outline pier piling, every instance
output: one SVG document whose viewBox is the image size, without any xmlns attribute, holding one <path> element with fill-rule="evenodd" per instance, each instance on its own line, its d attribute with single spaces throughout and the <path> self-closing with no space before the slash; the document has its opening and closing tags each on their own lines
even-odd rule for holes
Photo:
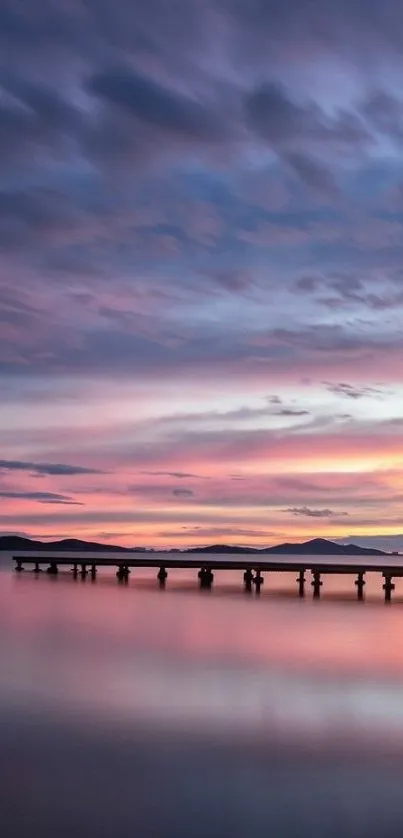
<svg viewBox="0 0 403 838">
<path fill-rule="evenodd" d="M 321 588 L 323 584 L 321 580 L 321 572 L 315 569 L 312 572 L 313 579 L 312 583 L 313 591 L 313 598 L 320 598 Z"/>
<path fill-rule="evenodd" d="M 160 588 L 165 588 L 168 575 L 166 568 L 163 566 L 161 566 L 157 575 L 157 577 L 159 584 Z"/>
<path fill-rule="evenodd" d="M 124 564 L 119 567 L 117 571 L 116 576 L 119 582 L 122 582 L 127 584 L 129 580 L 130 570 L 128 566 L 129 565 Z"/>
<path fill-rule="evenodd" d="M 252 592 L 253 577 L 253 573 L 251 569 L 250 568 L 245 570 L 243 577 L 244 581 L 244 587 L 245 591 L 249 593 Z"/>
<path fill-rule="evenodd" d="M 256 570 L 255 568 L 255 575 L 253 581 L 255 588 L 256 594 L 260 594 L 261 589 L 264 583 L 264 578 L 260 571 L 260 569 Z"/>
<path fill-rule="evenodd" d="M 357 576 L 357 578 L 355 582 L 355 586 L 357 587 L 357 599 L 361 602 L 364 598 L 364 593 L 365 583 L 366 585 L 364 578 L 365 572 L 359 572 Z"/>
<path fill-rule="evenodd" d="M 214 578 L 214 574 L 212 572 L 210 568 L 202 567 L 198 573 L 198 577 L 200 581 L 200 589 L 211 589 L 213 582 Z"/>
<path fill-rule="evenodd" d="M 383 587 L 385 599 L 385 602 L 391 602 L 392 593 L 395 588 L 392 575 L 388 573 L 383 573 L 384 581 Z"/>
<path fill-rule="evenodd" d="M 297 581 L 298 585 L 298 593 L 301 598 L 305 596 L 305 568 L 299 571 L 299 574 L 296 581 Z"/>
</svg>

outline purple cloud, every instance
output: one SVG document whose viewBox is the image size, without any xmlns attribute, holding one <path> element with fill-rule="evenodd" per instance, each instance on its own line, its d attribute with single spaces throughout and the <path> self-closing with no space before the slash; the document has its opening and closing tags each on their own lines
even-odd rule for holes
<svg viewBox="0 0 403 838">
<path fill-rule="evenodd" d="M 16 472 L 20 471 L 29 472 L 40 475 L 75 476 L 80 475 L 103 474 L 104 472 L 94 469 L 85 467 L 66 464 L 54 463 L 40 463 L 12 460 L 0 460 L 0 470 L 11 472 Z"/>
<path fill-rule="evenodd" d="M 284 510 L 286 513 L 290 513 L 294 516 L 298 517 L 323 518 L 345 517 L 350 513 L 336 511 L 329 509 L 311 509 L 305 506 L 306 507 L 301 507 L 291 508 Z"/>
<path fill-rule="evenodd" d="M 0 491 L 0 498 L 7 500 L 30 500 L 37 501 L 40 503 L 60 504 L 73 505 L 82 505 L 70 497 L 50 492 L 39 492 L 23 491 L 19 492 L 7 491 Z"/>
</svg>

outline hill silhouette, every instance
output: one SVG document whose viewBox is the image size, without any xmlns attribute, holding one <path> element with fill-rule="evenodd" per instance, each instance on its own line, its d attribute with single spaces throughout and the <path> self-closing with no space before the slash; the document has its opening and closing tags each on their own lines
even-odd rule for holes
<svg viewBox="0 0 403 838">
<path fill-rule="evenodd" d="M 41 550 L 90 551 L 95 552 L 100 551 L 104 552 L 108 551 L 113 552 L 128 552 L 128 548 L 115 545 L 107 545 L 96 542 L 91 542 L 72 538 L 51 542 L 45 542 L 18 536 L 0 536 L 0 550 L 15 551 Z"/>
<path fill-rule="evenodd" d="M 306 542 L 298 543 L 285 543 L 268 548 L 264 548 L 261 552 L 266 553 L 284 554 L 289 553 L 299 554 L 341 555 L 387 555 L 385 552 L 375 548 L 364 548 L 354 544 L 341 545 L 337 543 L 321 538 L 316 538 Z"/>
<path fill-rule="evenodd" d="M 203 547 L 191 548 L 185 552 L 192 553 L 246 553 L 244 554 L 257 553 L 260 555 L 273 554 L 316 555 L 388 555 L 385 552 L 375 548 L 363 548 L 355 544 L 341 545 L 336 543 L 322 538 L 316 538 L 305 542 L 297 543 L 284 543 L 270 547 L 259 549 L 244 547 L 235 547 L 228 545 L 214 545 Z"/>
<path fill-rule="evenodd" d="M 305 542 L 295 543 L 285 543 L 265 548 L 257 548 L 220 544 L 191 548 L 179 552 L 194 554 L 206 553 L 225 554 L 251 554 L 268 555 L 272 554 L 315 555 L 332 555 L 336 556 L 349 555 L 365 556 L 370 555 L 389 555 L 384 551 L 374 548 L 364 548 L 354 544 L 341 545 L 323 538 L 316 538 Z M 98 552 L 144 552 L 143 548 L 127 548 L 117 545 L 111 545 L 71 538 L 52 542 L 45 542 L 18 536 L 0 536 L 0 550 L 19 552 L 32 550 Z M 163 550 L 159 552 L 173 552 Z"/>
</svg>

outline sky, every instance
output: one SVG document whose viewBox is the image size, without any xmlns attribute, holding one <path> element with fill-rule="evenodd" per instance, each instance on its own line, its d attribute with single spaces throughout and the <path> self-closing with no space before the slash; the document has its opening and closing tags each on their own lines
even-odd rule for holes
<svg viewBox="0 0 403 838">
<path fill-rule="evenodd" d="M 0 531 L 44 538 L 79 536 L 132 546 L 174 547 L 222 542 L 261 546 L 319 536 L 403 550 L 403 172 L 401 162 L 403 138 L 403 0 L 115 0 L 0 0 Z"/>
</svg>

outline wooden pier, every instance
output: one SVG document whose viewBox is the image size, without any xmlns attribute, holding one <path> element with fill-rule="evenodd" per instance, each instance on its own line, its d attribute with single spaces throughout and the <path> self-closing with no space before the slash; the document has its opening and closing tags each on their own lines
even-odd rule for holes
<svg viewBox="0 0 403 838">
<path fill-rule="evenodd" d="M 255 554 L 237 555 L 169 553 L 165 554 L 151 553 L 100 555 L 80 553 L 68 553 L 52 554 L 45 551 L 39 553 L 27 552 L 13 555 L 16 571 L 21 572 L 28 567 L 36 573 L 44 571 L 55 577 L 61 569 L 71 571 L 74 579 L 90 577 L 94 581 L 100 568 L 111 567 L 116 568 L 116 576 L 119 582 L 127 584 L 132 569 L 156 569 L 157 582 L 162 589 L 167 585 L 168 571 L 174 569 L 194 569 L 197 573 L 199 588 L 212 589 L 215 571 L 241 571 L 245 591 L 260 593 L 266 574 L 277 573 L 296 573 L 297 590 L 299 597 L 305 597 L 308 572 L 313 598 L 320 598 L 324 577 L 331 575 L 353 576 L 358 600 L 364 600 L 365 578 L 367 572 L 380 574 L 385 602 L 391 602 L 395 578 L 403 577 L 403 565 L 388 564 L 384 561 L 357 562 L 355 557 L 326 557 L 325 562 L 321 557 L 309 556 L 296 557 L 284 555 L 280 561 L 266 560 Z"/>
</svg>

